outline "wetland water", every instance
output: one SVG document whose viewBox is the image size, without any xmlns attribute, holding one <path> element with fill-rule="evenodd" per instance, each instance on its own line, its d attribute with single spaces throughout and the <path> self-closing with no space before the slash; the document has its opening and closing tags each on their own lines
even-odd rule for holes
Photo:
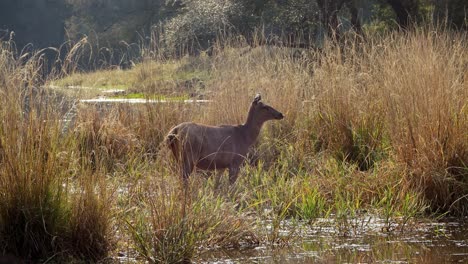
<svg viewBox="0 0 468 264">
<path fill-rule="evenodd" d="M 319 220 L 311 225 L 303 228 L 301 240 L 284 247 L 259 247 L 251 249 L 237 250 L 209 251 L 203 254 L 195 263 L 282 263 L 288 264 L 299 263 L 443 263 L 468 263 L 468 219 L 445 220 L 440 222 L 422 222 L 407 224 L 403 229 L 397 224 L 387 224 L 381 219 L 373 219 L 369 218 L 347 223 L 347 232 L 339 231 L 343 227 L 331 220 Z"/>
</svg>

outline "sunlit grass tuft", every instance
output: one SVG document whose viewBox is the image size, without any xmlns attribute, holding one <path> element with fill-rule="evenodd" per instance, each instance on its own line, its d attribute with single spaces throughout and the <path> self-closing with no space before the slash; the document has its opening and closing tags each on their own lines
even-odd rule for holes
<svg viewBox="0 0 468 264">
<path fill-rule="evenodd" d="M 61 107 L 66 104 L 40 86 L 41 80 L 40 74 L 43 64 L 40 54 L 34 54 L 24 61 L 16 61 L 15 53 L 2 46 L 0 50 L 1 55 L 8 54 L 12 56 L 8 58 L 0 56 L 0 64 L 4 63 L 9 66 L 2 69 L 3 78 L 0 84 L 1 101 L 0 116 L 2 120 L 0 127 L 0 196 L 2 200 L 0 204 L 0 255 L 14 255 L 25 262 L 42 262 L 67 260 L 71 258 L 100 260 L 106 257 L 112 240 L 108 233 L 110 215 L 104 214 L 102 210 L 93 210 L 99 203 L 100 208 L 110 208 L 106 195 L 94 193 L 94 181 L 76 181 L 83 171 L 79 166 L 76 148 L 77 142 L 71 134 L 62 134 Z M 77 192 L 85 186 L 89 186 L 86 192 Z M 74 204 L 79 200 L 87 202 Z M 81 244 L 76 241 L 87 241 Z"/>
<path fill-rule="evenodd" d="M 140 206 L 126 221 L 127 229 L 139 254 L 151 263 L 186 263 L 205 250 L 213 248 L 227 248 L 257 245 L 258 241 L 253 228 L 253 219 L 246 218 L 244 214 L 235 210 L 235 205 L 214 194 L 210 189 L 196 183 L 187 192 L 176 182 L 164 178 L 153 182 L 146 182 L 142 188 L 137 202 Z"/>
</svg>

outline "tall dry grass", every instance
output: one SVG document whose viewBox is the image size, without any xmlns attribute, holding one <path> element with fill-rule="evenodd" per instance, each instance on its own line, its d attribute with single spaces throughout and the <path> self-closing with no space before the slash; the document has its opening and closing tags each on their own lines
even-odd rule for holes
<svg viewBox="0 0 468 264">
<path fill-rule="evenodd" d="M 337 159 L 357 165 L 360 170 L 370 170 L 377 162 L 390 161 L 400 164 L 402 180 L 413 189 L 422 192 L 434 211 L 438 210 L 465 213 L 467 187 L 468 87 L 466 76 L 468 59 L 467 34 L 430 29 L 418 29 L 408 33 L 396 33 L 380 38 L 358 43 L 353 40 L 343 46 L 327 43 L 319 53 L 310 49 L 299 61 L 291 49 L 278 47 L 258 47 L 242 53 L 237 49 L 224 49 L 214 57 L 211 87 L 214 92 L 214 103 L 210 105 L 205 114 L 196 120 L 209 123 L 239 123 L 244 120 L 251 94 L 261 92 L 269 103 L 286 114 L 285 121 L 268 125 L 261 142 L 266 145 L 265 152 L 281 153 L 286 146 L 295 149 L 293 156 L 301 157 L 298 165 L 317 151 L 328 152 Z"/>
<path fill-rule="evenodd" d="M 264 164 L 275 165 L 278 158 L 285 156 L 289 157 L 289 166 L 315 173 L 323 165 L 316 161 L 324 155 L 371 173 L 376 167 L 397 165 L 400 177 L 405 186 L 402 190 L 414 190 L 423 194 L 433 211 L 465 213 L 467 161 L 467 91 L 466 72 L 467 58 L 466 33 L 454 32 L 431 28 L 423 28 L 404 33 L 399 32 L 363 40 L 351 38 L 343 44 L 328 42 L 321 49 L 299 50 L 278 46 L 264 46 L 250 47 L 239 39 L 223 40 L 222 45 L 216 46 L 212 56 L 189 60 L 190 67 L 199 68 L 210 72 L 210 79 L 205 82 L 209 97 L 213 102 L 192 112 L 191 107 L 177 106 L 148 106 L 137 114 L 123 115 L 127 126 L 131 126 L 136 135 L 151 152 L 160 150 L 160 143 L 171 126 L 184 121 L 192 121 L 210 124 L 243 123 L 252 97 L 257 92 L 262 93 L 264 100 L 284 113 L 286 117 L 283 121 L 267 124 L 258 143 L 252 151 L 254 160 L 262 159 Z M 151 76 L 149 72 L 141 76 Z"/>
<path fill-rule="evenodd" d="M 17 256 L 25 262 L 33 262 L 70 259 L 70 256 L 88 260 L 98 260 L 106 257 L 111 247 L 110 226 L 110 203 L 105 192 L 101 189 L 94 189 L 98 181 L 90 180 L 75 180 L 85 176 L 85 167 L 81 167 L 77 150 L 77 141 L 73 136 L 62 134 L 61 100 L 42 86 L 43 81 L 44 58 L 40 52 L 29 54 L 17 54 L 10 42 L 1 42 L 0 53 L 0 106 L 1 123 L 0 128 L 0 196 L 2 201 L 0 205 L 0 255 L 9 254 Z"/>
<path fill-rule="evenodd" d="M 409 35 L 405 38 L 392 37 L 388 50 L 383 52 L 380 66 L 382 74 L 386 77 L 381 84 L 387 112 L 386 121 L 393 150 L 399 159 L 405 163 L 409 171 L 406 179 L 414 187 L 422 191 L 434 210 L 451 211 L 455 213 L 466 213 L 467 174 L 468 148 L 468 113 L 467 109 L 468 95 L 468 85 L 466 77 L 468 57 L 467 53 L 466 34 L 446 33 L 427 31 L 420 31 Z M 390 50 L 400 50 L 398 55 Z"/>
<path fill-rule="evenodd" d="M 132 214 L 127 215 L 126 225 L 128 232 L 132 238 L 140 255 L 151 263 L 188 263 L 201 252 L 214 248 L 238 248 L 242 246 L 258 245 L 258 241 L 254 229 L 254 219 L 235 209 L 235 203 L 228 201 L 213 192 L 209 185 L 205 185 L 196 180 L 192 181 L 192 189 L 187 190 L 173 177 L 164 176 L 164 169 L 157 179 L 151 179 L 151 181 L 143 181 L 140 187 L 136 201 L 139 205 Z"/>
</svg>

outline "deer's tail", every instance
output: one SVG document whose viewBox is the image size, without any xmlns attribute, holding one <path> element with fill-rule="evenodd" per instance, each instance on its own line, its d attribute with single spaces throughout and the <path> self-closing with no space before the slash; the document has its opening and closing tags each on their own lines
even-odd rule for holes
<svg viewBox="0 0 468 264">
<path fill-rule="evenodd" d="M 178 128 L 176 127 L 172 129 L 166 137 L 166 142 L 168 146 L 171 150 L 175 159 L 177 162 L 179 161 L 180 153 L 178 135 Z"/>
</svg>

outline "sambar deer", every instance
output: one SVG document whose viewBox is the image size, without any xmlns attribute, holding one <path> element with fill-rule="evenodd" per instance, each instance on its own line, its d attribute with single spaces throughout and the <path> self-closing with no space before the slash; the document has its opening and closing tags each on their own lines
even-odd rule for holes
<svg viewBox="0 0 468 264">
<path fill-rule="evenodd" d="M 204 170 L 217 170 L 229 169 L 229 180 L 231 185 L 236 181 L 240 167 L 244 161 L 249 148 L 256 140 L 259 135 L 262 125 L 269 120 L 279 120 L 284 118 L 283 114 L 271 107 L 261 102 L 261 97 L 258 93 L 251 104 L 246 121 L 243 125 L 231 125 L 211 126 L 189 122 L 185 122 L 178 125 L 171 129 L 166 138 L 168 145 L 171 150 L 176 161 L 180 164 L 182 173 L 182 178 L 186 184 L 189 177 L 195 167 Z"/>
</svg>

